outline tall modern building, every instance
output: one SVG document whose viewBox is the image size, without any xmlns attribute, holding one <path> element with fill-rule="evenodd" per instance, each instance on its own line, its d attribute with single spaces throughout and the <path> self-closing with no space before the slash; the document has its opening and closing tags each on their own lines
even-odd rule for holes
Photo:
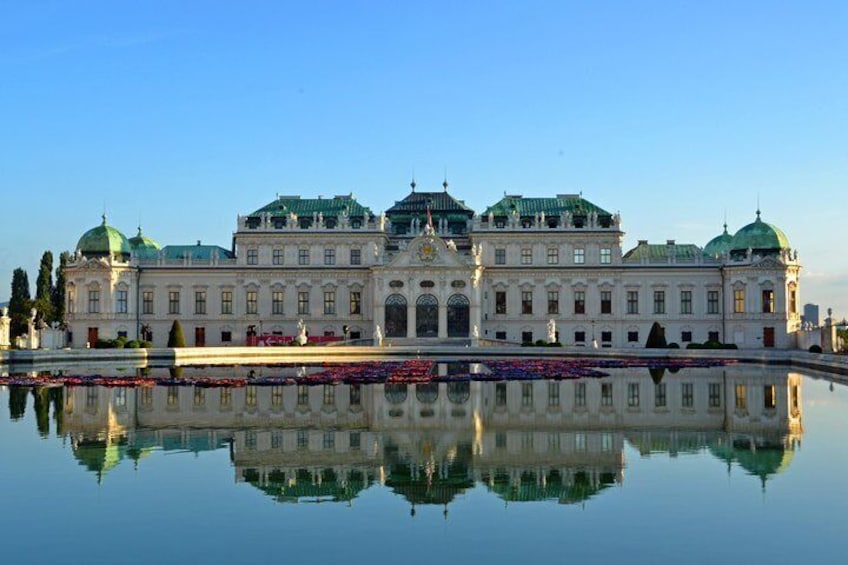
<svg viewBox="0 0 848 565">
<path fill-rule="evenodd" d="M 173 320 L 181 320 L 189 345 L 240 345 L 256 334 L 295 335 L 300 320 L 312 336 L 342 336 L 369 339 L 377 332 L 393 343 L 485 339 L 519 343 L 546 340 L 554 324 L 558 341 L 567 346 L 642 347 L 654 321 L 664 326 L 667 340 L 681 344 L 711 340 L 734 343 L 743 348 L 794 348 L 794 333 L 800 328 L 798 256 L 782 231 L 759 217 L 732 235 L 726 229 L 704 246 L 670 240 L 657 244 L 642 240 L 632 249 L 622 250 L 622 219 L 579 195 L 564 194 L 543 198 L 507 195 L 478 214 L 446 190 L 422 192 L 413 190 L 383 213 L 376 214 L 353 197 L 315 198 L 281 196 L 238 219 L 230 249 L 212 245 L 160 245 L 140 232 L 130 239 L 104 221 L 81 236 L 67 270 L 68 337 L 73 347 L 83 347 L 103 338 L 141 338 L 163 347 Z"/>
<path fill-rule="evenodd" d="M 802 320 L 805 324 L 807 323 L 811 324 L 815 327 L 819 326 L 821 322 L 819 304 L 814 304 L 808 303 L 803 305 L 803 311 Z"/>
</svg>

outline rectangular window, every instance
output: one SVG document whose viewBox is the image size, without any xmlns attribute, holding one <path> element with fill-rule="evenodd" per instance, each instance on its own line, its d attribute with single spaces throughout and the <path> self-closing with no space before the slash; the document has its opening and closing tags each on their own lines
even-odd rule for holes
<svg viewBox="0 0 848 565">
<path fill-rule="evenodd" d="M 361 406 L 361 384 L 349 384 L 349 402 L 350 406 Z"/>
<path fill-rule="evenodd" d="M 224 343 L 228 343 L 232 341 L 232 333 L 233 332 L 225 330 L 221 332 L 221 341 Z"/>
<path fill-rule="evenodd" d="M 88 290 L 88 313 L 95 314 L 100 312 L 100 290 Z"/>
<path fill-rule="evenodd" d="M 328 266 L 335 265 L 336 253 L 334 248 L 324 248 L 324 265 Z"/>
<path fill-rule="evenodd" d="M 199 290 L 195 292 L 195 315 L 204 315 L 207 313 L 206 304 L 206 290 Z"/>
<path fill-rule="evenodd" d="M 525 382 L 526 383 L 521 383 L 522 395 L 522 406 L 527 407 L 533 407 L 533 384 Z"/>
<path fill-rule="evenodd" d="M 246 314 L 258 314 L 258 291 L 246 291 Z"/>
<path fill-rule="evenodd" d="M 611 260 L 612 254 L 611 248 L 601 248 L 600 253 L 600 264 L 611 264 Z"/>
<path fill-rule="evenodd" d="M 272 265 L 284 265 L 284 250 L 280 248 L 275 248 L 272 252 Z"/>
<path fill-rule="evenodd" d="M 640 341 L 639 340 L 639 332 L 637 331 L 628 331 L 627 335 L 628 339 L 628 342 L 632 343 Z"/>
<path fill-rule="evenodd" d="M 284 315 L 284 291 L 276 290 L 272 292 L 272 314 L 277 315 Z"/>
<path fill-rule="evenodd" d="M 202 387 L 195 386 L 193 392 L 193 407 L 199 408 L 205 406 L 206 399 L 205 398 L 206 394 L 206 389 Z"/>
<path fill-rule="evenodd" d="M 349 297 L 350 295 L 350 314 L 355 315 L 361 314 L 361 292 L 357 291 L 351 291 Z"/>
<path fill-rule="evenodd" d="M 258 250 L 255 248 L 251 248 L 247 250 L 247 265 L 258 265 Z"/>
<path fill-rule="evenodd" d="M 628 407 L 633 408 L 639 407 L 640 403 L 640 396 L 639 383 L 628 383 Z"/>
<path fill-rule="evenodd" d="M 333 290 L 329 291 L 325 291 L 323 304 L 324 304 L 324 315 L 332 315 L 336 314 L 336 292 Z"/>
<path fill-rule="evenodd" d="M 501 407 L 507 405 L 507 387 L 506 383 L 502 382 L 500 383 L 496 383 L 495 394 L 495 405 Z"/>
<path fill-rule="evenodd" d="M 533 341 L 533 332 L 531 331 L 522 331 L 522 343 L 532 343 Z"/>
<path fill-rule="evenodd" d="M 719 332 L 717 331 L 709 331 L 708 334 L 708 340 L 711 341 L 719 342 Z"/>
<path fill-rule="evenodd" d="M 655 395 L 655 404 L 654 402 L 656 408 L 665 408 L 667 404 L 666 395 L 666 383 L 659 383 L 655 385 L 654 389 Z"/>
<path fill-rule="evenodd" d="M 323 387 L 323 397 L 322 402 L 324 406 L 333 406 L 335 403 L 335 392 L 336 388 L 335 385 L 329 384 L 325 384 Z"/>
<path fill-rule="evenodd" d="M 116 296 L 116 313 L 122 314 L 126 314 L 128 311 L 128 290 L 118 290 Z"/>
<path fill-rule="evenodd" d="M 681 342 L 687 343 L 692 341 L 692 332 L 690 331 L 682 331 L 681 334 Z"/>
<path fill-rule="evenodd" d="M 559 263 L 559 249 L 554 247 L 547 248 L 547 264 L 552 265 Z"/>
<path fill-rule="evenodd" d="M 308 248 L 299 248 L 298 251 L 298 265 L 310 265 L 310 252 Z"/>
<path fill-rule="evenodd" d="M 306 450 L 309 445 L 309 434 L 308 430 L 302 429 L 297 430 L 296 442 L 298 450 Z"/>
<path fill-rule="evenodd" d="M 638 314 L 639 310 L 638 291 L 627 291 L 627 314 Z"/>
<path fill-rule="evenodd" d="M 169 314 L 180 314 L 180 291 L 169 291 Z"/>
<path fill-rule="evenodd" d="M 707 293 L 707 314 L 719 314 L 719 292 L 715 290 L 708 290 Z"/>
<path fill-rule="evenodd" d="M 350 265 L 361 265 L 361 249 L 357 248 L 351 248 L 350 251 Z"/>
<path fill-rule="evenodd" d="M 533 314 L 533 295 L 532 291 L 522 291 L 521 296 L 522 314 Z"/>
<path fill-rule="evenodd" d="M 221 292 L 221 314 L 232 314 L 233 312 L 232 306 L 233 296 L 232 291 L 225 290 Z"/>
<path fill-rule="evenodd" d="M 232 406 L 232 389 L 227 387 L 223 387 L 220 389 L 219 402 L 219 407 L 226 409 Z"/>
<path fill-rule="evenodd" d="M 299 384 L 297 390 L 297 406 L 307 406 L 309 402 L 309 390 L 307 385 L 303 384 Z"/>
<path fill-rule="evenodd" d="M 574 334 L 574 340 L 576 344 L 581 344 L 581 345 L 585 344 L 586 339 L 586 335 L 585 331 L 575 331 Z"/>
<path fill-rule="evenodd" d="M 738 410 L 743 410 L 747 409 L 747 389 L 746 385 L 742 384 L 737 384 L 735 387 L 735 408 Z"/>
<path fill-rule="evenodd" d="M 548 302 L 547 313 L 550 314 L 559 314 L 559 291 L 547 291 L 547 304 Z"/>
<path fill-rule="evenodd" d="M 506 265 L 506 248 L 495 248 L 495 265 Z"/>
<path fill-rule="evenodd" d="M 772 409 L 776 408 L 776 389 L 775 385 L 764 385 L 764 409 Z"/>
<path fill-rule="evenodd" d="M 309 291 L 299 291 L 298 294 L 298 314 L 304 314 L 309 315 Z"/>
<path fill-rule="evenodd" d="M 505 331 L 496 331 L 495 334 L 495 338 L 498 340 L 506 340 L 507 338 L 507 332 Z"/>
<path fill-rule="evenodd" d="M 575 248 L 573 251 L 573 260 L 574 264 L 585 264 L 585 249 L 581 248 Z"/>
<path fill-rule="evenodd" d="M 745 289 L 734 289 L 734 313 L 745 313 Z"/>
<path fill-rule="evenodd" d="M 774 313 L 774 290 L 766 289 L 762 291 L 762 313 Z"/>
<path fill-rule="evenodd" d="M 681 383 L 681 400 L 683 408 L 692 408 L 694 405 L 694 387 L 693 383 L 689 382 L 690 383 Z"/>
<path fill-rule="evenodd" d="M 495 314 L 506 314 L 507 312 L 506 291 L 495 291 Z"/>
<path fill-rule="evenodd" d="M 574 314 L 585 314 L 585 291 L 574 291 Z"/>
<path fill-rule="evenodd" d="M 583 382 L 579 382 L 575 384 L 575 407 L 586 407 L 586 384 Z"/>
<path fill-rule="evenodd" d="M 612 292 L 605 290 L 600 292 L 601 300 L 601 314 L 612 314 Z"/>
<path fill-rule="evenodd" d="M 154 295 L 153 291 L 143 291 L 142 296 L 142 314 L 150 315 L 154 314 Z"/>
<path fill-rule="evenodd" d="M 797 313 L 797 297 L 795 289 L 789 289 L 789 309 L 790 313 Z"/>
<path fill-rule="evenodd" d="M 548 381 L 548 407 L 556 407 L 560 405 L 560 383 L 557 381 Z"/>
<path fill-rule="evenodd" d="M 612 331 L 602 331 L 601 334 L 601 340 L 603 344 L 610 344 L 612 341 Z"/>
<path fill-rule="evenodd" d="M 601 383 L 601 406 L 609 407 L 613 406 L 613 387 L 612 383 Z"/>
<path fill-rule="evenodd" d="M 692 291 L 690 290 L 682 290 L 680 297 L 681 301 L 680 306 L 680 313 L 685 315 L 686 314 L 693 314 Z"/>
<path fill-rule="evenodd" d="M 665 314 L 665 291 L 654 291 L 653 296 L 653 314 Z"/>
<path fill-rule="evenodd" d="M 721 408 L 721 383 L 709 383 L 708 389 L 709 407 L 712 408 Z"/>
<path fill-rule="evenodd" d="M 532 265 L 532 248 L 521 248 L 521 265 Z"/>
</svg>

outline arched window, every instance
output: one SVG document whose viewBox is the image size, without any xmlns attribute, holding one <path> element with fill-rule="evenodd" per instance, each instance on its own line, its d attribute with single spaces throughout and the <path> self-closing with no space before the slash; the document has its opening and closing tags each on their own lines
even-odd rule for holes
<svg viewBox="0 0 848 565">
<path fill-rule="evenodd" d="M 447 306 L 447 328 L 449 337 L 468 337 L 470 324 L 470 304 L 469 300 L 465 295 L 459 294 L 454 294 L 448 299 Z"/>
<path fill-rule="evenodd" d="M 407 384 L 403 383 L 386 383 L 384 390 L 384 395 L 387 401 L 391 404 L 401 404 L 407 399 Z"/>
<path fill-rule="evenodd" d="M 385 304 L 384 332 L 385 337 L 407 337 L 407 302 L 405 296 L 398 294 L 392 294 L 387 297 Z"/>
<path fill-rule="evenodd" d="M 439 384 L 436 382 L 430 382 L 428 383 L 422 383 L 416 384 L 416 397 L 419 402 L 426 404 L 434 403 L 438 399 L 439 393 Z"/>
<path fill-rule="evenodd" d="M 416 306 L 416 333 L 417 337 L 438 337 L 438 300 L 433 294 L 423 294 L 417 299 Z"/>
</svg>

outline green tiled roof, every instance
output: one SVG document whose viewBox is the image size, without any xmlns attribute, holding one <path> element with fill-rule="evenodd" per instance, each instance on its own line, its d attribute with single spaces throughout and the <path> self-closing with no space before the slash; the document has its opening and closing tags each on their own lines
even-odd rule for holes
<svg viewBox="0 0 848 565">
<path fill-rule="evenodd" d="M 545 198 L 514 196 L 506 196 L 498 202 L 485 210 L 482 216 L 487 217 L 490 213 L 496 217 L 510 216 L 513 210 L 517 210 L 519 216 L 534 216 L 538 213 L 544 212 L 547 216 L 557 216 L 567 211 L 573 215 L 584 215 L 594 212 L 601 216 L 612 216 L 609 212 L 581 197 L 576 195 L 560 196 L 553 198 Z"/>
<path fill-rule="evenodd" d="M 270 212 L 272 216 L 283 217 L 293 213 L 299 217 L 310 217 L 314 214 L 321 213 L 325 218 L 338 217 L 346 210 L 349 217 L 367 217 L 372 215 L 370 209 L 359 204 L 353 196 L 338 196 L 331 198 L 302 198 L 295 196 L 281 196 L 250 214 L 251 217 Z"/>
<path fill-rule="evenodd" d="M 136 251 L 140 249 L 147 249 L 156 250 L 160 249 L 160 245 L 152 239 L 143 235 L 142 233 L 142 229 L 139 225 L 137 235 L 134 237 L 128 240 L 131 250 Z"/>
<path fill-rule="evenodd" d="M 646 259 L 650 261 L 668 260 L 672 256 L 678 260 L 692 260 L 703 253 L 698 246 L 691 244 L 650 244 L 644 241 L 640 241 L 638 245 L 626 253 L 623 258 L 625 260 L 640 261 Z"/>
<path fill-rule="evenodd" d="M 729 251 L 733 237 L 728 233 L 726 224 L 724 224 L 724 229 L 723 233 L 715 237 L 707 243 L 703 250 L 704 255 L 710 257 L 720 257 L 725 251 Z"/>
<path fill-rule="evenodd" d="M 747 249 L 758 250 L 771 250 L 771 251 L 790 248 L 789 240 L 783 232 L 777 227 L 762 221 L 758 209 L 756 220 L 737 231 L 730 244 L 731 251 L 745 252 Z"/>
<path fill-rule="evenodd" d="M 436 192 L 417 192 L 413 191 L 402 200 L 397 202 L 385 212 L 390 219 L 394 216 L 415 215 L 426 215 L 428 205 L 432 215 L 440 217 L 455 215 L 466 218 L 471 218 L 475 212 L 462 201 L 456 199 L 446 191 Z"/>
<path fill-rule="evenodd" d="M 83 255 L 90 256 L 128 255 L 130 252 L 130 245 L 128 239 L 118 230 L 106 224 L 106 215 L 102 215 L 102 224 L 85 232 L 79 240 L 76 249 L 80 250 Z"/>
<path fill-rule="evenodd" d="M 217 259 L 229 259 L 234 258 L 233 252 L 220 246 L 196 244 L 198 245 L 168 245 L 159 250 L 153 249 L 140 249 L 135 252 L 136 256 L 143 259 L 157 259 L 161 251 L 164 260 L 183 260 L 188 254 L 192 261 L 209 262 L 211 259 L 213 250 L 217 250 Z"/>
</svg>

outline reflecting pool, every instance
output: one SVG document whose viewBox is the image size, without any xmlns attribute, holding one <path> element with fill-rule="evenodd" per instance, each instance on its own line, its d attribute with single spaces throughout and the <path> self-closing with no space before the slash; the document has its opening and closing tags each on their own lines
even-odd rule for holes
<svg viewBox="0 0 848 565">
<path fill-rule="evenodd" d="M 743 365 L 669 367 L 595 367 L 551 376 L 551 367 L 525 362 L 522 369 L 494 362 L 418 362 L 389 370 L 380 365 L 119 369 L 110 367 L 13 376 L 0 389 L 0 463 L 0 537 L 6 562 L 45 563 L 225 563 L 293 560 L 299 563 L 450 562 L 511 563 L 533 559 L 553 562 L 828 563 L 841 560 L 848 546 L 844 532 L 848 501 L 844 484 L 848 462 L 848 387 L 784 368 Z"/>
</svg>

